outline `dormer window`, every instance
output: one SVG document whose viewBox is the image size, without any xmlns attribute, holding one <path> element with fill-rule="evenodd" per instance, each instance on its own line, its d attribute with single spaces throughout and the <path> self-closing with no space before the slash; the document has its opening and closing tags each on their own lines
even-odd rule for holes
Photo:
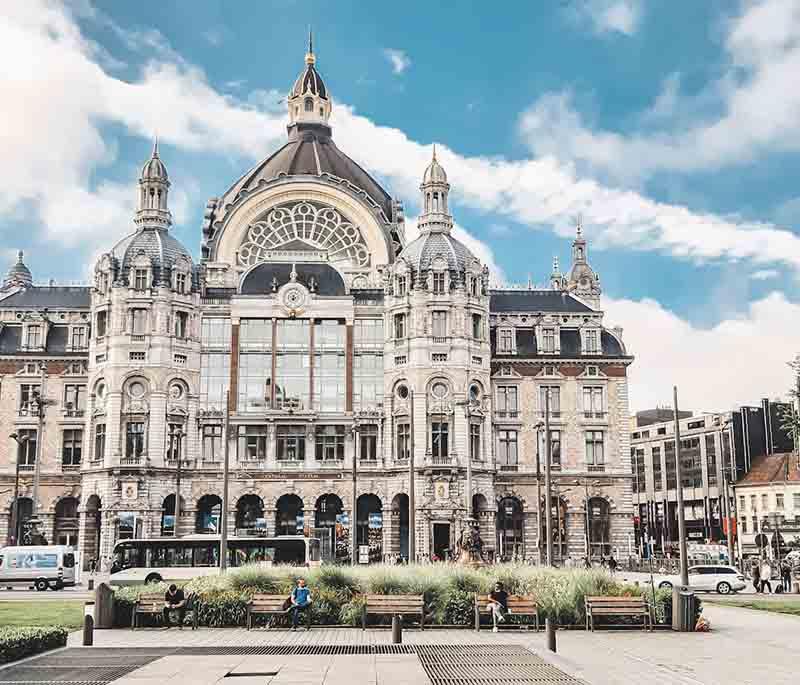
<svg viewBox="0 0 800 685">
<path fill-rule="evenodd" d="M 148 269 L 143 269 L 138 268 L 134 270 L 134 289 L 141 291 L 148 289 Z"/>
<path fill-rule="evenodd" d="M 176 276 L 176 292 L 180 294 L 186 294 L 187 290 L 187 275 L 184 273 L 178 273 Z"/>
<path fill-rule="evenodd" d="M 307 112 L 313 112 L 313 108 L 314 104 L 312 98 L 306 98 L 304 102 L 304 110 Z"/>
<path fill-rule="evenodd" d="M 544 328 L 542 331 L 543 352 L 548 353 L 555 353 L 555 328 Z"/>
<path fill-rule="evenodd" d="M 498 348 L 500 353 L 507 354 L 513 353 L 514 349 L 514 330 L 510 328 L 500 328 L 498 334 Z"/>
<path fill-rule="evenodd" d="M 83 349 L 87 343 L 87 330 L 85 326 L 77 326 L 72 329 L 72 339 L 71 343 L 72 349 Z"/>
<path fill-rule="evenodd" d="M 598 331 L 594 330 L 589 330 L 584 333 L 585 346 L 585 350 L 587 354 L 595 354 L 599 352 Z"/>
<path fill-rule="evenodd" d="M 445 274 L 441 272 L 434 272 L 433 274 L 432 289 L 434 294 L 445 294 Z"/>
<path fill-rule="evenodd" d="M 28 325 L 26 333 L 26 348 L 32 349 L 41 347 L 42 343 L 42 327 L 39 325 Z"/>
</svg>

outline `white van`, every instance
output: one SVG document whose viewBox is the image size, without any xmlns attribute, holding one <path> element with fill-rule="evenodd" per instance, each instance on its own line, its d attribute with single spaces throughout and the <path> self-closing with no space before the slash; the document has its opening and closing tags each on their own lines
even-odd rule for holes
<svg viewBox="0 0 800 685">
<path fill-rule="evenodd" d="M 0 587 L 9 587 L 15 584 L 33 586 L 39 591 L 44 591 L 51 587 L 57 591 L 66 586 L 74 586 L 76 574 L 75 563 L 75 554 L 72 547 L 64 546 L 23 546 L 0 548 Z"/>
</svg>

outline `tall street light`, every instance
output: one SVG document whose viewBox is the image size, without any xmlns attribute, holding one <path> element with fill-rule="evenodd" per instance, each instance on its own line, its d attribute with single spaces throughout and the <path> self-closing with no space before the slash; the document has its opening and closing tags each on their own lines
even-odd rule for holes
<svg viewBox="0 0 800 685">
<path fill-rule="evenodd" d="M 221 507 L 220 526 L 220 572 L 223 573 L 227 570 L 228 548 L 228 518 L 229 496 L 229 443 L 231 438 L 230 423 L 230 395 L 229 390 L 226 390 L 225 399 L 225 408 L 223 433 L 224 447 L 223 494 Z"/>
<path fill-rule="evenodd" d="M 545 509 L 546 519 L 546 562 L 548 566 L 553 566 L 552 514 L 551 473 L 551 451 L 552 447 L 551 442 L 550 419 L 550 404 L 551 392 L 548 386 L 545 393 L 545 489 L 546 505 Z"/>
<path fill-rule="evenodd" d="M 12 534 L 14 539 L 14 544 L 19 544 L 18 518 L 20 465 L 21 448 L 28 443 L 29 438 L 27 435 L 19 436 L 15 431 L 8 436 L 17 443 L 18 448 L 16 451 L 15 479 L 13 496 L 11 525 L 8 534 L 8 541 L 10 545 Z"/>
<path fill-rule="evenodd" d="M 180 495 L 181 473 L 182 464 L 181 443 L 183 433 L 182 428 L 178 427 L 170 432 L 171 446 L 177 459 L 176 484 L 174 510 L 173 537 L 179 537 L 180 503 Z"/>
<path fill-rule="evenodd" d="M 541 541 L 542 519 L 541 473 L 540 457 L 541 431 L 544 427 L 544 421 L 539 421 L 533 426 L 536 436 L 536 474 L 537 496 L 537 518 L 538 532 L 537 536 L 538 558 L 538 563 L 541 563 L 542 547 Z"/>
<path fill-rule="evenodd" d="M 43 436 L 45 413 L 45 408 L 48 403 L 46 399 L 45 391 L 46 373 L 47 369 L 46 365 L 43 361 L 40 365 L 40 387 L 39 392 L 34 394 L 30 404 L 31 410 L 38 418 L 38 426 L 34 470 L 32 518 L 38 524 L 39 495 L 39 491 L 41 467 L 41 458 L 43 447 Z"/>
<path fill-rule="evenodd" d="M 689 585 L 688 576 L 688 568 L 685 515 L 684 509 L 681 452 L 681 445 L 679 415 L 678 403 L 677 386 L 674 386 L 674 418 L 675 440 L 676 474 L 677 485 L 676 490 L 677 495 L 679 547 L 680 561 L 680 573 L 681 585 L 685 587 Z"/>
</svg>

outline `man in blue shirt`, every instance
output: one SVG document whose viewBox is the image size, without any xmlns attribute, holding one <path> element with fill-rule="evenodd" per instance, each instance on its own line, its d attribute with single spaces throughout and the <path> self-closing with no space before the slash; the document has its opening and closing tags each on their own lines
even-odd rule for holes
<svg viewBox="0 0 800 685">
<path fill-rule="evenodd" d="M 304 578 L 299 578 L 296 585 L 291 594 L 291 605 L 290 610 L 292 614 L 292 631 L 296 631 L 298 625 L 300 612 L 309 610 L 312 601 L 310 591 L 306 586 Z"/>
</svg>

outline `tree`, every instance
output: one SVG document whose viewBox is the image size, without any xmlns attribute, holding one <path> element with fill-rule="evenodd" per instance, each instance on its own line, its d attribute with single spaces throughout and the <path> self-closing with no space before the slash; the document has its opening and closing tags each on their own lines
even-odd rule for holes
<svg viewBox="0 0 800 685">
<path fill-rule="evenodd" d="M 781 427 L 791 434 L 796 449 L 800 449 L 800 413 L 798 409 L 800 401 L 800 354 L 794 360 L 788 363 L 793 372 L 794 382 L 788 393 L 791 398 L 791 402 L 790 406 L 784 407 L 781 413 Z"/>
</svg>

